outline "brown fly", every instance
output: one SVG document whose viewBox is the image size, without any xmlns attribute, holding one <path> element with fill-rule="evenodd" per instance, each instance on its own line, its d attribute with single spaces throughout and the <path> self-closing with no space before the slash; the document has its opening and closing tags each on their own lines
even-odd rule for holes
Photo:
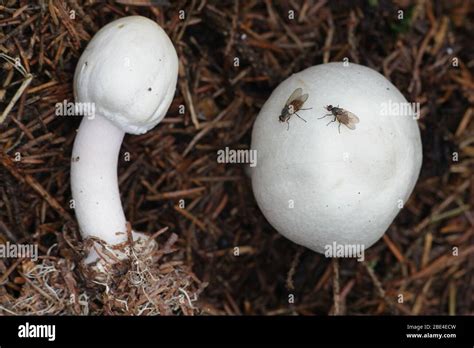
<svg viewBox="0 0 474 348">
<path fill-rule="evenodd" d="M 297 88 L 290 96 L 286 102 L 284 107 L 281 112 L 279 119 L 280 122 L 286 122 L 288 126 L 286 130 L 289 130 L 289 121 L 292 115 L 294 114 L 305 122 L 308 122 L 300 116 L 297 112 L 301 110 L 308 110 L 312 108 L 303 109 L 302 107 L 305 102 L 308 98 L 309 94 L 302 94 L 303 92 L 302 88 Z"/>
<path fill-rule="evenodd" d="M 343 124 L 350 129 L 353 130 L 356 128 L 356 124 L 360 121 L 358 117 L 354 114 L 344 109 L 339 107 L 335 107 L 331 105 L 325 107 L 330 113 L 318 118 L 319 120 L 328 116 L 332 116 L 335 118 L 327 124 L 327 126 L 331 123 L 337 121 L 339 122 L 338 129 L 339 134 L 340 132 L 340 128 L 341 124 Z"/>
</svg>

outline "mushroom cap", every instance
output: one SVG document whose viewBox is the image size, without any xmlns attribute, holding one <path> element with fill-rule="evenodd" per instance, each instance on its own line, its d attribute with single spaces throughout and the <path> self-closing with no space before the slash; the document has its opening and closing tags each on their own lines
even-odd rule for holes
<svg viewBox="0 0 474 348">
<path fill-rule="evenodd" d="M 311 67 L 293 75 L 281 83 L 273 92 L 260 111 L 253 128 L 251 148 L 257 151 L 257 166 L 251 169 L 252 186 L 256 200 L 263 214 L 275 229 L 290 240 L 324 254 L 325 247 L 334 243 L 342 245 L 359 245 L 368 248 L 381 238 L 410 195 L 418 178 L 422 161 L 422 149 L 419 129 L 412 108 L 409 115 L 400 115 L 394 112 L 396 106 L 407 102 L 398 89 L 383 76 L 370 68 L 355 64 L 330 63 Z M 298 87 L 310 95 L 302 107 L 313 109 L 297 111 L 307 124 L 293 114 L 288 131 L 286 123 L 279 122 L 279 116 L 289 96 Z M 318 118 L 328 113 L 326 105 L 339 106 L 357 115 L 360 120 L 354 131 L 342 124 L 338 133 L 338 121 L 325 126 L 335 117 Z"/>
<path fill-rule="evenodd" d="M 178 72 L 178 59 L 176 51 L 171 41 L 163 29 L 155 22 L 147 18 L 139 16 L 129 16 L 114 21 L 101 28 L 91 40 L 80 58 L 75 71 L 74 82 L 76 102 L 86 103 L 94 103 L 96 114 L 106 117 L 125 132 L 136 134 L 142 134 L 152 128 L 163 119 L 172 101 L 175 92 Z"/>
</svg>

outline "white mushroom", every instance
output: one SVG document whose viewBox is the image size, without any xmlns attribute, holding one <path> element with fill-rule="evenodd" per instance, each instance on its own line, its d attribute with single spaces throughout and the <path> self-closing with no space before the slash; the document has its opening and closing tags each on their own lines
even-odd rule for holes
<svg viewBox="0 0 474 348">
<path fill-rule="evenodd" d="M 178 58 L 173 44 L 161 27 L 152 20 L 139 16 L 132 16 L 116 20 L 103 27 L 91 40 L 78 62 L 74 78 L 75 96 L 76 102 L 94 105 L 95 115 L 83 118 L 74 143 L 71 168 L 71 186 L 76 215 L 83 238 L 98 237 L 112 246 L 127 240 L 125 215 L 122 208 L 117 179 L 117 165 L 120 147 L 125 133 L 140 134 L 147 132 L 163 119 L 172 101 L 176 88 L 178 68 Z M 96 261 L 97 255 L 92 251 L 85 262 Z"/>
<path fill-rule="evenodd" d="M 256 200 L 263 214 L 275 229 L 292 241 L 324 254 L 328 245 L 358 245 L 368 248 L 381 238 L 407 200 L 417 181 L 422 161 L 422 149 L 419 129 L 412 109 L 398 89 L 383 76 L 372 69 L 355 64 L 330 63 L 311 67 L 291 76 L 277 87 L 264 105 L 255 122 L 252 135 L 252 149 L 257 151 L 258 165 L 251 170 L 252 186 Z M 303 94 L 308 94 L 308 98 L 302 107 L 308 109 L 297 112 L 306 122 L 291 114 L 288 131 L 286 123 L 279 122 L 279 117 L 287 99 L 298 88 L 302 88 Z M 338 106 L 358 116 L 359 120 L 354 130 L 342 124 L 338 133 L 338 121 L 327 124 L 335 118 L 328 117 L 321 119 L 328 111 L 326 105 Z M 395 109 L 405 107 L 406 114 Z"/>
</svg>

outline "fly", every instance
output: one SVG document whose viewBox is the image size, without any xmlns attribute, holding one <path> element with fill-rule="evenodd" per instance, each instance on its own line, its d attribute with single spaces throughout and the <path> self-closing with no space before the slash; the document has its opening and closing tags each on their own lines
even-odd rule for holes
<svg viewBox="0 0 474 348">
<path fill-rule="evenodd" d="M 340 132 L 340 128 L 341 124 L 343 124 L 350 129 L 353 130 L 356 128 L 356 124 L 360 121 L 358 117 L 354 114 L 344 109 L 339 107 L 335 107 L 331 105 L 325 107 L 330 113 L 318 118 L 319 120 L 328 116 L 332 116 L 335 118 L 327 124 L 327 126 L 331 123 L 337 121 L 339 122 L 338 129 L 339 134 Z"/>
<path fill-rule="evenodd" d="M 302 94 L 303 92 L 302 88 L 296 88 L 290 96 L 286 102 L 284 107 L 281 112 L 279 119 L 280 122 L 286 122 L 288 126 L 286 130 L 289 130 L 289 121 L 292 115 L 294 114 L 305 122 L 308 122 L 300 116 L 297 112 L 301 110 L 308 110 L 312 108 L 303 109 L 302 107 L 305 102 L 308 98 L 309 94 Z"/>
</svg>

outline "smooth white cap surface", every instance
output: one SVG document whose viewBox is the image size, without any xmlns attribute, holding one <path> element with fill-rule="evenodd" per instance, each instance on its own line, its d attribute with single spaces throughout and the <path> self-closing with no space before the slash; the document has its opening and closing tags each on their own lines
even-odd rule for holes
<svg viewBox="0 0 474 348">
<path fill-rule="evenodd" d="M 178 58 L 174 47 L 168 36 L 158 24 L 147 18 L 139 16 L 130 16 L 113 21 L 102 28 L 92 39 L 83 53 L 78 63 L 74 77 L 75 95 L 76 102 L 83 102 L 95 103 L 95 110 L 97 114 L 105 117 L 126 132 L 134 134 L 142 134 L 152 128 L 163 119 L 172 101 L 176 88 L 178 65 Z"/>
<path fill-rule="evenodd" d="M 408 198 L 416 183 L 422 162 L 422 149 L 419 129 L 414 115 L 400 115 L 393 109 L 408 102 L 394 85 L 379 73 L 369 68 L 355 64 L 331 63 L 312 67 L 291 76 L 277 87 L 264 105 L 254 124 L 251 149 L 257 150 L 257 166 L 251 169 L 252 186 L 256 200 L 263 214 L 276 230 L 294 242 L 324 254 L 326 246 L 335 242 L 339 244 L 358 244 L 368 248 L 383 235 Z M 295 115 L 291 116 L 289 131 L 286 123 L 280 123 L 278 117 L 288 98 L 297 87 L 310 95 L 302 108 L 313 108 L 297 112 L 308 122 L 304 122 Z M 326 126 L 333 118 L 318 119 L 329 112 L 323 107 L 329 104 L 342 107 L 358 116 L 360 120 L 353 131 L 342 125 L 339 134 L 337 121 Z"/>
</svg>

